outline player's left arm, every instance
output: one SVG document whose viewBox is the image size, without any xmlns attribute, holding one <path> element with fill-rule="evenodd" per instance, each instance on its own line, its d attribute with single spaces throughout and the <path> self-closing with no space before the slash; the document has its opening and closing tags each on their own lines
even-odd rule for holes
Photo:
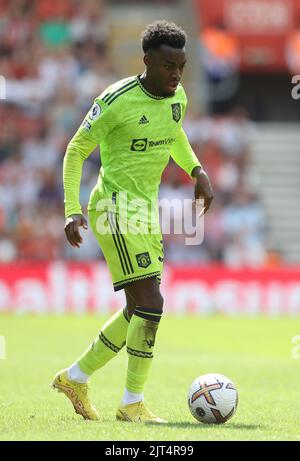
<svg viewBox="0 0 300 461">
<path fill-rule="evenodd" d="M 171 155 L 175 162 L 188 174 L 196 180 L 195 189 L 195 200 L 202 198 L 204 199 L 204 207 L 203 212 L 205 213 L 209 208 L 214 196 L 211 184 L 207 174 L 200 163 L 191 146 L 182 127 L 171 152 Z"/>
</svg>

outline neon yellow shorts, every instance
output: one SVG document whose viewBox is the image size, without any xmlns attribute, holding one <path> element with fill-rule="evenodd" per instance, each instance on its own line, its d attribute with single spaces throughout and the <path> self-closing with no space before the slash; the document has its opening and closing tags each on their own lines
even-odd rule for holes
<svg viewBox="0 0 300 461">
<path fill-rule="evenodd" d="M 163 266 L 163 242 L 161 232 L 151 233 L 149 228 L 147 233 L 136 233 L 136 229 L 132 233 L 130 227 L 124 230 L 119 221 L 120 217 L 119 214 L 108 209 L 99 211 L 89 206 L 88 213 L 91 228 L 97 240 L 102 251 L 110 271 L 115 292 L 122 289 L 134 281 L 151 277 L 157 277 L 160 282 Z"/>
</svg>

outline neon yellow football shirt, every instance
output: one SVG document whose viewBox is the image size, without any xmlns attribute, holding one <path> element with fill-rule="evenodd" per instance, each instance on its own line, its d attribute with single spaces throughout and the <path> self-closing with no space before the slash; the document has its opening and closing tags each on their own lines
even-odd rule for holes
<svg viewBox="0 0 300 461">
<path fill-rule="evenodd" d="M 134 76 L 122 80 L 108 87 L 100 96 L 95 99 L 94 104 L 69 144 L 64 161 L 65 216 L 82 212 L 79 200 L 79 192 L 83 160 L 100 144 L 101 161 L 102 165 L 96 187 L 98 191 L 97 197 L 109 198 L 113 195 L 125 191 L 129 200 L 140 199 L 149 202 L 157 199 L 162 173 L 168 162 L 171 155 L 175 162 L 190 175 L 195 166 L 200 166 L 199 161 L 193 151 L 182 128 L 182 124 L 187 104 L 186 95 L 181 83 L 172 97 L 158 97 L 151 94 L 144 88 L 138 76 Z M 95 205 L 90 200 L 89 209 Z"/>
</svg>

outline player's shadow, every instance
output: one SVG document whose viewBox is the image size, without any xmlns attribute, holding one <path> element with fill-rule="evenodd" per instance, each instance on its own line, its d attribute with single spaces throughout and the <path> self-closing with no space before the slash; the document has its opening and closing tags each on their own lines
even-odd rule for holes
<svg viewBox="0 0 300 461">
<path fill-rule="evenodd" d="M 164 427 L 188 429 L 203 430 L 207 429 L 213 425 L 207 424 L 203 424 L 195 422 L 196 423 L 190 422 L 169 422 L 162 425 L 164 426 Z M 247 430 L 264 429 L 267 427 L 261 424 L 253 424 L 231 423 L 226 423 L 228 424 L 223 424 L 215 425 L 215 427 L 221 428 L 227 430 L 225 429 L 243 430 Z M 146 425 L 150 424 L 157 425 L 156 423 L 149 423 Z"/>
</svg>

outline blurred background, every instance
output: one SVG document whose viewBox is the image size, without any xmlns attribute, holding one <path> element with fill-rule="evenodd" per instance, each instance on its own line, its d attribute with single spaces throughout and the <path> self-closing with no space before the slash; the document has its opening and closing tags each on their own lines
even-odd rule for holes
<svg viewBox="0 0 300 461">
<path fill-rule="evenodd" d="M 296 0 L 163 0 L 156 1 L 100 0 L 0 0 L 0 204 L 0 311 L 35 312 L 106 312 L 119 306 L 122 293 L 114 294 L 109 275 L 100 250 L 91 232 L 84 232 L 84 245 L 77 251 L 67 244 L 64 234 L 64 214 L 62 180 L 62 162 L 66 147 L 95 98 L 110 84 L 120 79 L 143 71 L 140 35 L 148 23 L 158 19 L 173 20 L 188 32 L 188 64 L 183 81 L 189 100 L 185 129 L 195 152 L 211 178 L 215 193 L 214 204 L 205 219 L 205 241 L 199 246 L 185 246 L 185 235 L 164 235 L 166 269 L 163 284 L 167 310 L 177 312 L 247 314 L 300 314 L 300 160 L 299 99 L 296 75 L 300 74 L 300 3 Z M 163 174 L 160 198 L 188 198 L 193 196 L 193 181 L 171 161 Z M 95 151 L 85 163 L 81 189 L 81 203 L 85 209 L 100 168 L 99 151 Z M 174 209 L 173 222 L 181 218 Z"/>
</svg>

